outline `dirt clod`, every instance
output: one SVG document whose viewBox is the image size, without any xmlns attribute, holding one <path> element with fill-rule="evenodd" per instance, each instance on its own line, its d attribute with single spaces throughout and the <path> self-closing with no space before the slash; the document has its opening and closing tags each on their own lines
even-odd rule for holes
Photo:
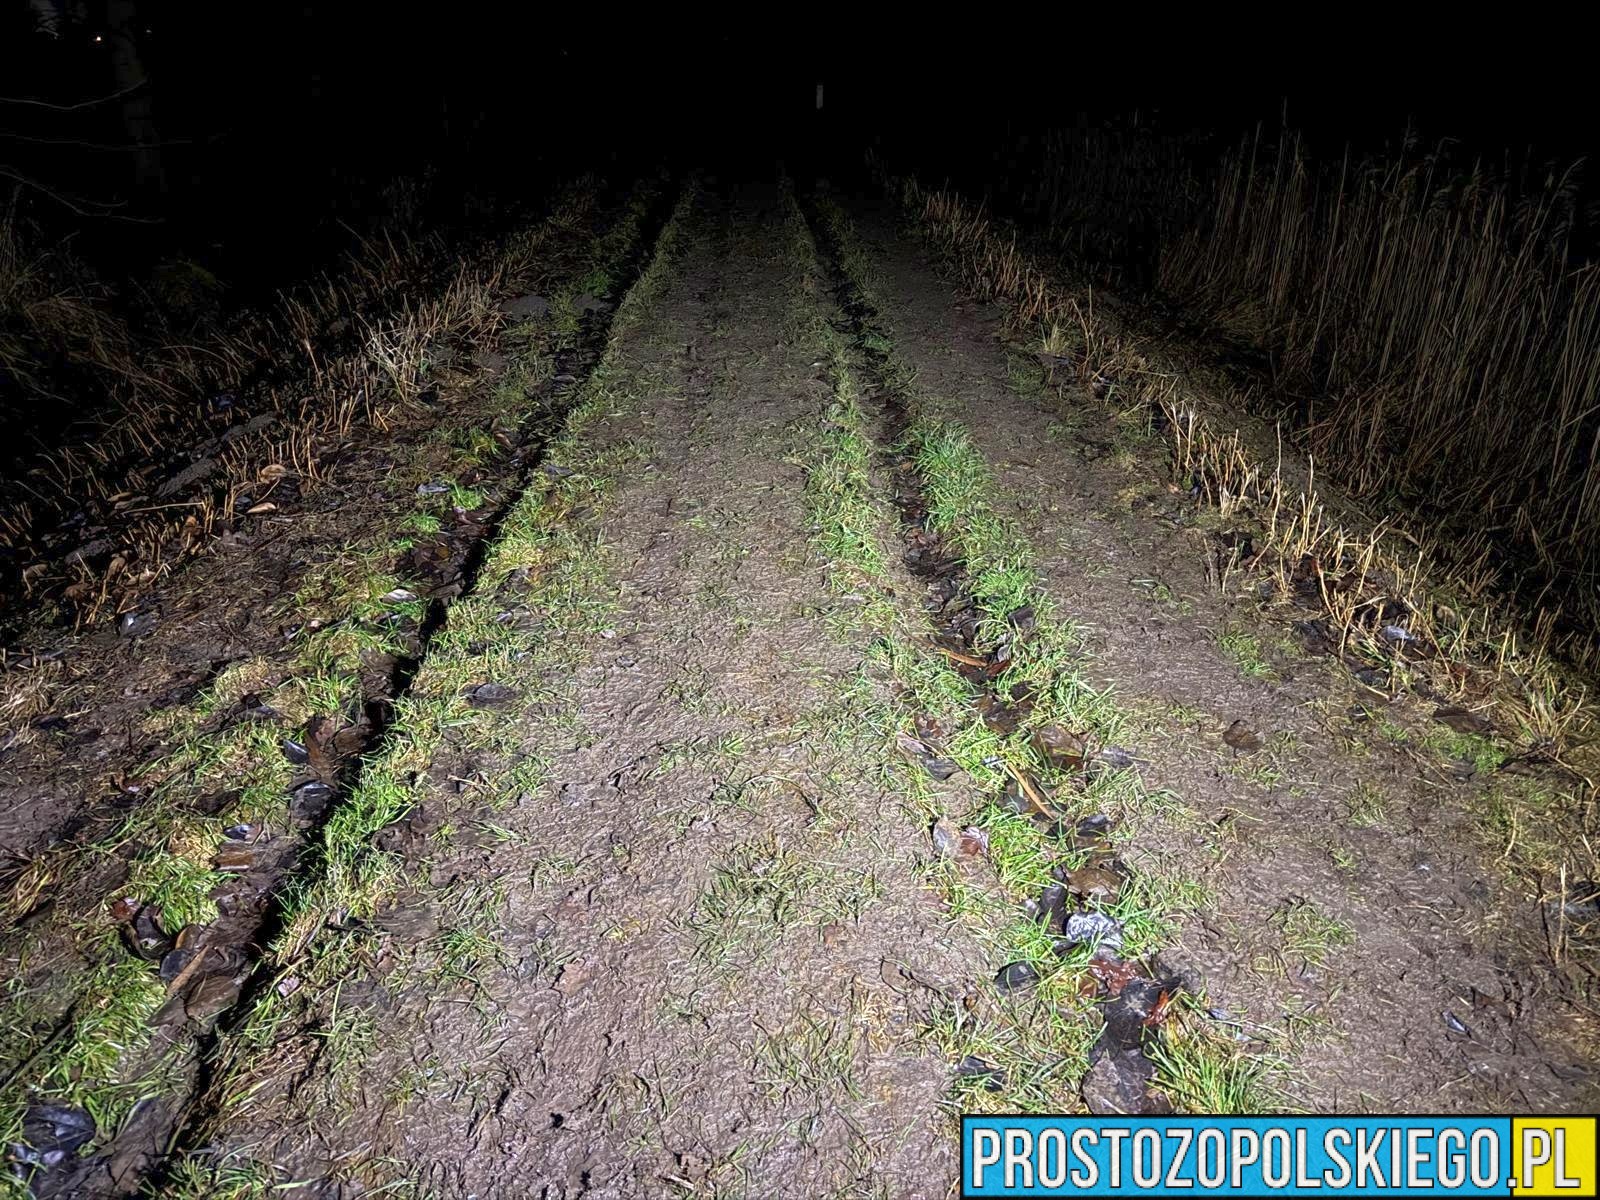
<svg viewBox="0 0 1600 1200">
<path fill-rule="evenodd" d="M 1246 721 L 1239 719 L 1231 723 L 1223 733 L 1223 739 L 1226 744 L 1238 753 L 1246 755 L 1254 754 L 1263 748 L 1264 743 L 1258 732 Z"/>
<path fill-rule="evenodd" d="M 995 975 L 995 984 L 998 990 L 1003 993 L 1017 992 L 1037 986 L 1041 979 L 1033 964 L 1023 961 L 1017 961 L 1005 965 Z"/>
<path fill-rule="evenodd" d="M 1082 1083 L 1082 1097 L 1089 1112 L 1098 1115 L 1144 1115 L 1171 1112 L 1171 1106 L 1158 1094 L 1151 1094 L 1150 1085 L 1154 1077 L 1154 1065 L 1139 1050 L 1130 1048 L 1103 1054 L 1094 1062 Z"/>
</svg>

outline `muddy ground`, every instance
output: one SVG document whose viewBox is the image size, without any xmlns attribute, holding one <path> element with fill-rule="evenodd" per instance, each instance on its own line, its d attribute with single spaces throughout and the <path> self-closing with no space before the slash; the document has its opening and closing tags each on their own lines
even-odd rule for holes
<svg viewBox="0 0 1600 1200">
<path fill-rule="evenodd" d="M 1505 789 L 1543 786 L 1438 740 L 1431 706 L 1376 692 L 1306 644 L 1300 614 L 1217 572 L 1216 530 L 1175 485 L 1159 437 L 1043 372 L 1001 337 L 1001 315 L 961 297 L 914 239 L 872 205 L 846 206 L 848 232 L 821 236 L 830 200 L 798 204 L 787 186 L 706 180 L 688 186 L 664 233 L 647 220 L 618 291 L 539 387 L 560 392 L 547 437 L 508 436 L 464 477 L 445 449 L 400 478 L 407 494 L 449 470 L 480 504 L 415 527 L 393 584 L 441 589 L 375 691 L 378 705 L 298 849 L 261 881 L 263 921 L 234 953 L 226 1004 L 159 1018 L 192 1029 L 170 1077 L 97 1054 L 104 1094 L 73 1064 L 42 1070 L 118 971 L 157 971 L 169 997 L 195 985 L 169 954 L 142 968 L 113 921 L 137 921 L 139 873 L 73 857 L 146 800 L 137 768 L 174 750 L 155 709 L 199 707 L 211 734 L 255 711 L 289 666 L 257 685 L 225 670 L 265 654 L 260 614 L 290 591 L 310 551 L 275 556 L 268 537 L 217 561 L 216 598 L 176 590 L 135 639 L 108 630 L 61 661 L 61 723 L 40 700 L 5 761 L 14 987 L 10 1021 L 27 1035 L 6 1065 L 18 1193 L 260 1197 L 289 1182 L 308 1195 L 941 1197 L 955 1194 L 957 1113 L 972 1108 L 1106 1111 L 1098 1031 L 1133 980 L 1153 993 L 1135 1042 L 1177 1025 L 1235 1080 L 1238 1106 L 1326 1111 L 1593 1111 L 1597 1098 L 1591 949 L 1551 957 L 1549 894 L 1514 866 L 1491 818 Z M 916 507 L 940 485 L 898 440 L 912 417 L 953 423 L 990 472 L 987 504 L 1024 549 L 1039 604 L 1073 632 L 1077 671 L 1120 712 L 1116 746 L 1083 742 L 1016 865 L 993 770 L 936 744 L 1001 670 L 988 642 L 952 712 L 928 718 L 919 687 L 963 654 L 938 640 L 954 577 L 912 572 L 931 542 Z M 1063 879 L 1079 917 L 1099 912 L 1067 815 L 1115 844 L 1090 863 L 1109 891 L 1164 887 L 1160 946 L 1108 945 L 1019 956 L 1017 929 L 1036 927 L 1038 880 Z M 1125 1095 L 1138 1112 L 1205 1107 L 1208 1094 L 1170 1062 Z M 462 370 L 459 416 L 527 355 L 514 343 Z M 320 559 L 361 541 L 362 487 L 322 498 L 334 517 Z M 290 759 L 320 753 L 315 709 L 284 719 Z M 828 538 L 829 488 L 856 522 L 854 548 Z M 977 544 L 956 527 L 933 539 L 952 572 Z M 404 796 L 365 824 L 367 800 L 392 778 Z M 836 461 L 853 435 L 867 447 L 854 476 Z M 181 658 L 163 653 L 162 628 L 186 631 Z M 126 891 L 130 908 L 108 917 L 99 901 Z M 111 936 L 56 945 L 97 922 Z"/>
<path fill-rule="evenodd" d="M 1083 628 L 1091 672 L 1141 718 L 1137 753 L 1146 782 L 1174 793 L 1182 806 L 1139 821 L 1137 853 L 1166 859 L 1205 886 L 1212 900 L 1166 955 L 1252 1036 L 1267 1033 L 1293 1055 L 1296 1101 L 1317 1111 L 1479 1111 L 1582 1107 L 1598 1083 L 1591 1054 L 1597 1027 L 1578 983 L 1549 959 L 1538 891 L 1498 866 L 1478 821 L 1485 791 L 1507 785 L 1440 756 L 1419 756 L 1409 748 L 1429 736 L 1433 706 L 1376 692 L 1330 661 L 1309 655 L 1295 627 L 1309 612 L 1267 613 L 1249 598 L 1251 578 L 1224 591 L 1215 581 L 1213 547 L 1172 484 L 1164 449 L 1094 403 L 1087 389 L 1043 390 L 1035 372 L 999 342 L 997 315 L 953 295 L 908 240 L 879 220 L 868 224 L 899 348 L 918 372 L 919 386 L 945 397 L 996 470 L 1002 498 L 1037 549 L 1049 590 Z M 1309 962 L 1285 944 L 1283 923 L 1296 908 L 1333 919 L 1325 962 Z"/>
</svg>

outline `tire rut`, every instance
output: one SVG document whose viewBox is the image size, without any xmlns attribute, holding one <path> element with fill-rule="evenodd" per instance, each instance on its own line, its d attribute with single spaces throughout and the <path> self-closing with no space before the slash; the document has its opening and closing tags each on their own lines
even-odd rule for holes
<svg viewBox="0 0 1600 1200">
<path fill-rule="evenodd" d="M 794 302 L 783 260 L 781 193 L 731 186 L 708 197 L 673 282 L 624 348 L 626 365 L 571 463 L 577 471 L 627 445 L 633 452 L 591 534 L 606 567 L 607 614 L 558 688 L 518 683 L 545 698 L 505 730 L 508 752 L 545 756 L 543 779 L 496 817 L 507 835 L 490 847 L 462 840 L 430 861 L 434 906 L 495 889 L 483 916 L 499 944 L 492 963 L 466 981 L 418 984 L 379 964 L 344 982 L 349 994 L 390 997 L 372 1010 L 382 1034 L 357 1079 L 428 1078 L 417 1101 L 388 1112 L 357 1086 L 335 1128 L 316 1122 L 311 1104 L 332 1068 L 317 1065 L 267 1124 L 224 1127 L 222 1144 L 246 1147 L 265 1136 L 293 1179 L 347 1178 L 352 1163 L 404 1156 L 411 1182 L 449 1195 L 518 1190 L 555 1197 L 631 1197 L 742 1184 L 758 1194 L 946 1194 L 955 1146 L 939 1107 L 949 1067 L 917 1040 L 930 980 L 964 976 L 918 866 L 922 830 L 878 785 L 864 748 L 834 732 L 860 681 L 863 647 L 841 645 L 822 621 L 829 597 L 801 554 L 807 539 L 792 441 L 828 402 L 807 337 L 777 336 Z M 429 774 L 461 775 L 448 751 Z"/>
<path fill-rule="evenodd" d="M 1171 1113 L 1170 1099 L 1155 1086 L 1156 1064 L 1149 1054 L 1159 1035 L 1156 1030 L 1186 986 L 1156 955 L 1122 959 L 1120 922 L 1102 912 L 1099 899 L 1135 874 L 1122 857 L 1113 821 L 1102 812 L 1078 820 L 1054 799 L 1050 778 L 1065 773 L 1087 777 L 1130 768 L 1125 752 L 1106 746 L 1093 755 L 1083 733 L 1050 724 L 1033 729 L 1023 767 L 1007 762 L 1008 781 L 994 804 L 1035 824 L 1048 840 L 1084 858 L 1078 868 L 1053 867 L 1050 883 L 1024 906 L 1026 918 L 1039 921 L 1063 959 L 1091 945 L 1094 953 L 1083 966 L 1101 1023 L 1082 1084 L 1083 1100 L 1094 1113 Z M 863 391 L 874 417 L 881 466 L 891 480 L 893 506 L 899 518 L 904 562 L 921 585 L 931 650 L 948 658 L 969 689 L 968 706 L 980 723 L 1003 738 L 1029 726 L 1036 700 L 1054 688 L 1051 680 L 1004 689 L 1001 680 L 1014 660 L 1026 654 L 1036 626 L 1032 606 L 990 612 L 976 595 L 961 547 L 931 521 L 928 493 L 937 484 L 920 469 L 913 448 L 916 421 L 890 356 L 891 338 L 874 305 L 848 271 L 834 226 L 813 206 L 810 215 L 859 366 Z M 910 749 L 935 770 L 956 765 L 944 757 L 955 734 L 931 716 L 918 716 Z M 1027 991 L 1040 983 L 1040 968 L 1021 959 L 1000 964 L 992 982 L 1001 994 Z M 974 1057 L 961 1063 L 962 1072 L 981 1079 L 1002 1073 L 994 1064 Z M 941 835 L 949 840 L 973 836 L 951 829 Z"/>
<path fill-rule="evenodd" d="M 1539 929 L 1557 905 L 1540 905 L 1527 883 L 1494 861 L 1505 841 L 1485 851 L 1484 810 L 1499 790 L 1538 786 L 1506 771 L 1488 775 L 1470 762 L 1442 772 L 1426 761 L 1443 738 L 1431 706 L 1376 694 L 1302 644 L 1284 608 L 1262 598 L 1252 573 L 1208 565 L 1206 546 L 1248 537 L 1247 521 L 1209 527 L 1171 478 L 1166 446 L 1090 386 L 1045 378 L 1031 350 L 996 338 L 999 313 L 956 296 L 914 244 L 876 216 L 863 219 L 863 237 L 878 268 L 873 289 L 921 386 L 945 398 L 995 472 L 998 495 L 1036 551 L 1043 588 L 1085 623 L 1097 686 L 1114 685 L 1139 712 L 1141 772 L 1175 797 L 1168 811 L 1131 812 L 1136 847 L 1204 888 L 1207 905 L 1184 921 L 1164 956 L 1169 968 L 1206 987 L 1200 1026 L 1279 1066 L 1269 1077 L 1297 1103 L 1335 1111 L 1353 1102 L 1406 1109 L 1592 1108 L 1594 1022 L 1545 950 Z"/>
<path fill-rule="evenodd" d="M 228 1081 L 219 1071 L 219 1049 L 279 979 L 280 966 L 262 953 L 286 933 L 285 895 L 320 869 L 318 840 L 347 797 L 359 787 L 365 762 L 382 751 L 394 735 L 396 718 L 457 598 L 473 593 L 489 552 L 543 464 L 553 430 L 559 429 L 607 338 L 614 309 L 607 308 L 582 321 L 579 335 L 558 351 L 555 362 L 556 398 L 539 414 L 537 426 L 521 430 L 505 467 L 514 473 L 495 507 L 472 513 L 469 527 L 447 556 L 435 556 L 430 565 L 451 585 L 427 601 L 413 638 L 413 653 L 395 660 L 385 673 L 364 673 L 359 722 L 328 736 L 326 746 L 286 751 L 311 767 L 310 779 L 294 789 L 302 825 L 239 875 L 249 893 L 269 898 L 266 908 L 240 908 L 207 926 L 191 944 L 174 952 L 184 956 L 169 985 L 170 1003 L 156 1019 L 162 1032 L 151 1051 L 157 1058 L 180 1064 L 181 1085 L 141 1104 L 111 1142 L 93 1158 L 74 1163 L 70 1175 L 48 1174 L 35 1185 L 38 1195 L 118 1196 L 145 1184 L 159 1191 L 167 1182 L 166 1165 L 189 1153 L 191 1131 L 205 1124 L 217 1089 Z M 614 268 L 622 294 L 640 274 L 671 211 L 671 192 L 663 189 L 646 212 L 635 241 Z"/>
</svg>

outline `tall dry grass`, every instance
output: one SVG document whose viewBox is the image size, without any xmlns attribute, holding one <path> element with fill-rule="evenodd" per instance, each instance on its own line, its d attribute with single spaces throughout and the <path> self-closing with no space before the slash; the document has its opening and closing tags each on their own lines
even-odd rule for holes
<svg viewBox="0 0 1600 1200">
<path fill-rule="evenodd" d="M 108 308 L 106 292 L 62 246 L 25 227 L 12 211 L 0 212 L 0 381 L 14 391 L 49 394 L 50 376 L 62 368 L 105 375 L 121 380 L 148 381 L 133 351 L 134 340 L 125 323 Z"/>
<path fill-rule="evenodd" d="M 1013 191 L 1030 224 L 1045 230 L 1054 247 L 1119 287 L 1147 288 L 1154 283 L 1153 273 L 1160 247 L 1190 231 L 1210 196 L 1193 163 L 1205 152 L 1201 138 L 1161 135 L 1135 119 L 1109 123 L 1084 121 L 1052 130 L 1039 139 L 1037 157 L 1019 166 L 1025 174 Z"/>
<path fill-rule="evenodd" d="M 1349 492 L 1390 497 L 1499 543 L 1508 576 L 1532 565 L 1546 604 L 1556 601 L 1591 633 L 1600 620 L 1600 266 L 1572 266 L 1571 238 L 1578 194 L 1571 172 L 1546 172 L 1530 181 L 1477 165 L 1458 169 L 1443 152 L 1398 151 L 1393 157 L 1317 162 L 1298 135 L 1286 134 L 1275 145 L 1252 139 L 1223 161 L 1205 217 L 1163 250 L 1156 281 L 1161 291 L 1270 352 L 1280 382 L 1303 397 L 1300 436 L 1326 472 Z"/>
<path fill-rule="evenodd" d="M 1529 753 L 1559 755 L 1593 733 L 1588 687 L 1564 665 L 1573 659 L 1592 669 L 1595 659 L 1558 635 L 1554 610 L 1545 606 L 1508 607 L 1496 596 L 1481 555 L 1466 565 L 1457 554 L 1441 554 L 1440 539 L 1400 521 L 1365 526 L 1329 504 L 1319 489 L 1325 466 L 1319 458 L 1314 473 L 1289 478 L 1281 448 L 1271 457 L 1249 446 L 1236 427 L 1238 396 L 1214 394 L 1161 349 L 1019 247 L 1016 234 L 952 192 L 924 190 L 915 180 L 903 180 L 898 191 L 908 214 L 974 294 L 1004 305 L 1010 335 L 1034 344 L 1053 373 L 1066 369 L 1093 395 L 1120 407 L 1161 414 L 1176 477 L 1227 515 L 1248 512 L 1258 517 L 1271 558 L 1256 563 L 1276 576 L 1278 596 L 1314 598 L 1332 620 L 1341 653 L 1353 648 L 1367 661 L 1389 663 L 1397 687 L 1405 676 L 1427 676 L 1427 691 L 1482 705 L 1492 697 L 1505 727 Z M 1435 650 L 1423 664 L 1396 654 L 1382 626 L 1397 619 L 1417 642 Z"/>
<path fill-rule="evenodd" d="M 497 321 L 492 297 L 507 276 L 530 270 L 548 236 L 581 223 L 594 206 L 598 181 L 586 177 L 567 187 L 539 225 L 450 254 L 439 237 L 380 236 L 363 240 L 343 267 L 314 283 L 290 289 L 198 342 L 141 340 L 112 314 L 105 295 L 70 290 L 30 259 L 10 227 L 0 232 L 0 371 L 19 363 L 7 384 L 29 403 L 48 403 L 62 346 L 77 348 L 78 379 L 103 388 L 102 404 L 39 449 L 24 469 L 0 481 L 0 567 L 0 618 L 21 619 L 20 601 L 60 600 L 79 622 L 115 609 L 130 587 L 148 583 L 234 518 L 243 498 L 262 491 L 263 472 L 288 473 L 309 484 L 321 479 L 323 452 L 365 427 L 385 429 L 395 410 L 416 404 L 428 356 L 448 341 L 468 339 Z"/>
</svg>

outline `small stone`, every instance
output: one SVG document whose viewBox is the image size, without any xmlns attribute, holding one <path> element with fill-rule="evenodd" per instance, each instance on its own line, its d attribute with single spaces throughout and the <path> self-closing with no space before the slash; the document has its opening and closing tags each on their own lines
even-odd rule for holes
<svg viewBox="0 0 1600 1200">
<path fill-rule="evenodd" d="M 494 682 L 486 682 L 467 688 L 464 694 L 469 704 L 475 708 L 484 709 L 503 708 L 514 702 L 519 696 L 518 690 L 505 684 Z"/>
<path fill-rule="evenodd" d="M 119 635 L 129 638 L 138 638 L 146 635 L 153 630 L 157 622 L 157 618 L 154 612 L 131 610 L 120 614 L 117 621 L 117 628 Z"/>
</svg>

